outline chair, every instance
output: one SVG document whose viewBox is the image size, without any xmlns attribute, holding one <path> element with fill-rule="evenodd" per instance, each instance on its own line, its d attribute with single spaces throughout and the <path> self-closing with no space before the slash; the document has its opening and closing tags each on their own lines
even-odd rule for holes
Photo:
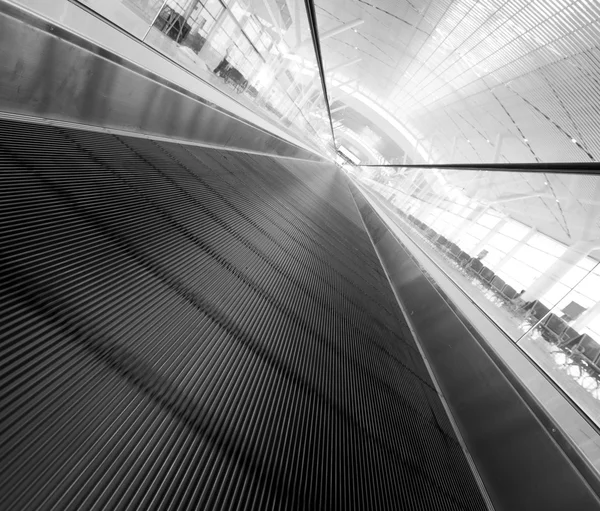
<svg viewBox="0 0 600 511">
<path fill-rule="evenodd" d="M 456 244 L 452 243 L 451 242 L 449 253 L 448 255 L 454 260 L 458 262 L 460 257 L 461 251 L 461 250 Z"/>
<path fill-rule="evenodd" d="M 467 266 L 467 270 L 475 274 L 479 274 L 479 273 L 484 266 L 482 262 L 478 259 L 472 259 L 468 265 Z"/>
<path fill-rule="evenodd" d="M 568 325 L 564 332 L 561 334 L 560 339 L 559 346 L 563 347 L 567 347 L 575 341 L 577 341 L 580 334 L 573 328 Z"/>
<path fill-rule="evenodd" d="M 191 30 L 191 26 L 186 21 L 183 15 L 176 12 L 169 6 L 165 6 L 160 12 L 154 22 L 154 26 L 159 30 L 178 43 L 182 43 L 186 38 Z"/>
<path fill-rule="evenodd" d="M 569 320 L 567 321 L 572 321 L 578 318 L 586 309 L 578 303 L 573 301 L 562 309 L 563 315 Z"/>
<path fill-rule="evenodd" d="M 562 319 L 555 314 L 551 313 L 541 326 L 543 331 L 542 330 L 542 335 L 549 341 L 558 341 L 563 333 L 564 333 L 568 326 Z"/>
<path fill-rule="evenodd" d="M 538 320 L 542 320 L 550 311 L 548 307 L 547 307 L 539 301 L 537 299 L 532 305 L 529 311 L 529 315 L 534 317 Z"/>
<path fill-rule="evenodd" d="M 579 337 L 579 341 L 571 350 L 572 354 L 574 358 L 581 358 L 587 365 L 592 367 L 596 371 L 598 371 L 597 363 L 600 357 L 600 344 L 593 338 L 587 334 L 583 334 Z"/>
<path fill-rule="evenodd" d="M 511 286 L 506 284 L 502 291 L 503 296 L 509 300 L 511 301 L 515 299 L 516 298 L 518 294 L 516 290 Z"/>
<path fill-rule="evenodd" d="M 471 256 L 467 253 L 463 251 L 461 251 L 459 257 L 459 262 L 460 264 L 463 268 L 467 266 L 471 261 Z"/>
<path fill-rule="evenodd" d="M 437 238 L 434 242 L 438 248 L 445 249 L 448 242 L 448 240 L 442 235 L 441 235 L 437 237 Z"/>
<path fill-rule="evenodd" d="M 497 275 L 492 279 L 491 284 L 491 286 L 502 295 L 502 292 L 506 284 L 504 280 L 498 276 Z"/>
<path fill-rule="evenodd" d="M 500 293 L 504 303 L 504 306 L 514 313 L 519 309 L 518 294 L 516 290 L 511 286 L 506 283 Z"/>
<path fill-rule="evenodd" d="M 479 273 L 480 278 L 486 285 L 490 285 L 495 276 L 495 274 L 492 270 L 485 266 L 484 265 Z"/>
</svg>

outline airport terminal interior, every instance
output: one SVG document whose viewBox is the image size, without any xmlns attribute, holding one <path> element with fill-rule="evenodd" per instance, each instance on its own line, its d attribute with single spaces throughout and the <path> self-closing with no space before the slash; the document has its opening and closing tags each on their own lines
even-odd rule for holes
<svg viewBox="0 0 600 511">
<path fill-rule="evenodd" d="M 288 510 L 600 510 L 600 3 L 596 0 L 0 0 L 0 508 L 8 510 L 224 509 Z"/>
</svg>

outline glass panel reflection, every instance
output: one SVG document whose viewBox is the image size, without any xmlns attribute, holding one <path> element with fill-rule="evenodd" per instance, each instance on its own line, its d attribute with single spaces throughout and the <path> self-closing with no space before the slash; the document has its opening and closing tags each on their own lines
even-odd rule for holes
<svg viewBox="0 0 600 511">
<path fill-rule="evenodd" d="M 299 138 L 331 147 L 331 133 L 309 28 L 304 9 L 291 14 L 284 0 L 85 0 L 88 6 L 192 72 L 201 79 L 226 93 L 248 108 L 276 122 Z"/>
<path fill-rule="evenodd" d="M 376 195 L 395 221 L 439 267 L 463 289 L 473 301 L 528 353 L 535 362 L 571 396 L 591 418 L 600 424 L 600 240 L 600 177 L 585 175 L 575 176 L 545 173 L 394 168 L 362 169 L 359 177 Z"/>
</svg>

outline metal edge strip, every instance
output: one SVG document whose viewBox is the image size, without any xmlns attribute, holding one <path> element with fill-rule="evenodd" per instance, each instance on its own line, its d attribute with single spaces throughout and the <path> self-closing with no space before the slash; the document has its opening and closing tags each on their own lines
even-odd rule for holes
<svg viewBox="0 0 600 511">
<path fill-rule="evenodd" d="M 294 156 L 289 156 L 240 148 L 219 146 L 219 145 L 176 139 L 168 137 L 125 130 L 126 129 L 109 128 L 66 121 L 9 113 L 0 111 L 0 119 L 17 121 L 32 124 L 46 125 L 91 132 L 102 133 L 118 136 L 123 136 L 163 142 L 174 143 L 190 146 L 211 149 L 217 149 L 221 151 L 267 156 L 272 158 L 304 161 L 319 164 L 326 165 L 330 163 L 326 161 L 317 161 L 306 158 Z"/>
<path fill-rule="evenodd" d="M 538 172 L 542 173 L 547 172 L 571 174 L 595 174 L 600 173 L 600 162 L 548 162 L 546 163 L 503 163 L 499 164 L 487 163 L 474 164 L 470 163 L 434 164 L 384 164 L 380 165 L 374 164 L 354 164 L 351 166 L 370 168 L 410 168 L 433 169 L 466 170 L 473 170 L 477 171 L 484 170 L 514 172 Z"/>
<path fill-rule="evenodd" d="M 205 80 L 166 54 L 161 52 L 149 44 L 144 40 L 136 37 L 129 32 L 101 14 L 91 8 L 80 0 L 66 0 L 68 1 L 101 21 L 137 43 L 144 46 L 147 50 L 152 52 L 164 59 L 201 82 L 219 93 L 224 95 L 230 100 L 234 102 L 244 109 L 248 108 L 234 96 L 220 89 L 211 83 Z M 259 111 L 253 113 L 260 117 L 267 122 L 272 122 Z M 244 118 L 230 112 L 229 115 L 244 122 L 249 123 Z M 286 131 L 285 127 L 279 125 L 279 129 Z M 290 136 L 294 137 L 294 133 L 289 133 Z M 307 125 L 315 131 L 310 124 Z M 208 104 L 212 105 L 214 104 L 208 101 Z M 216 104 L 214 107 L 219 108 Z M 227 111 L 225 108 L 221 110 Z"/>
<path fill-rule="evenodd" d="M 408 319 L 410 315 L 399 295 L 397 290 L 393 284 L 393 282 L 373 239 L 371 231 L 368 228 L 352 193 L 350 193 L 356 207 L 364 229 L 368 236 L 373 246 L 380 263 L 382 269 L 391 288 L 397 303 L 402 313 L 407 320 L 406 323 L 409 329 L 426 368 L 448 417 L 451 425 L 482 495 L 489 510 L 493 511 L 494 507 L 485 484 L 469 451 L 451 408 L 448 403 L 443 393 L 437 377 L 426 355 L 414 325 Z"/>
</svg>

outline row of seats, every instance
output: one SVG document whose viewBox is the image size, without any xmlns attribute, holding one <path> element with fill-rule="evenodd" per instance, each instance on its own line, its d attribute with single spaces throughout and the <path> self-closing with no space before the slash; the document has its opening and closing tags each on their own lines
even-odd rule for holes
<svg viewBox="0 0 600 511">
<path fill-rule="evenodd" d="M 579 359 L 598 372 L 600 372 L 600 344 L 593 338 L 587 334 L 581 334 L 561 318 L 555 314 L 550 312 L 550 309 L 537 300 L 528 304 L 524 308 L 532 318 L 534 318 L 540 322 L 538 326 L 543 337 L 550 342 L 556 343 L 575 358 Z"/>
<path fill-rule="evenodd" d="M 495 274 L 491 269 L 487 267 L 478 259 L 471 256 L 457 245 L 412 215 L 407 214 L 397 209 L 398 214 L 417 228 L 433 243 L 451 259 L 467 272 L 471 276 L 478 279 L 482 284 L 495 292 L 505 301 L 511 303 L 518 295 L 517 291 L 500 277 Z"/>
<path fill-rule="evenodd" d="M 571 327 L 542 303 L 536 300 L 525 304 L 520 308 L 528 318 L 534 319 L 543 337 L 550 342 L 556 343 L 574 358 L 595 372 L 600 373 L 600 344 L 587 334 L 581 334 Z M 487 267 L 478 259 L 469 255 L 454 243 L 438 233 L 419 219 L 396 208 L 397 213 L 421 232 L 429 240 L 470 275 L 478 279 L 483 285 L 492 290 L 507 304 L 513 304 L 518 295 L 517 291 Z"/>
</svg>

